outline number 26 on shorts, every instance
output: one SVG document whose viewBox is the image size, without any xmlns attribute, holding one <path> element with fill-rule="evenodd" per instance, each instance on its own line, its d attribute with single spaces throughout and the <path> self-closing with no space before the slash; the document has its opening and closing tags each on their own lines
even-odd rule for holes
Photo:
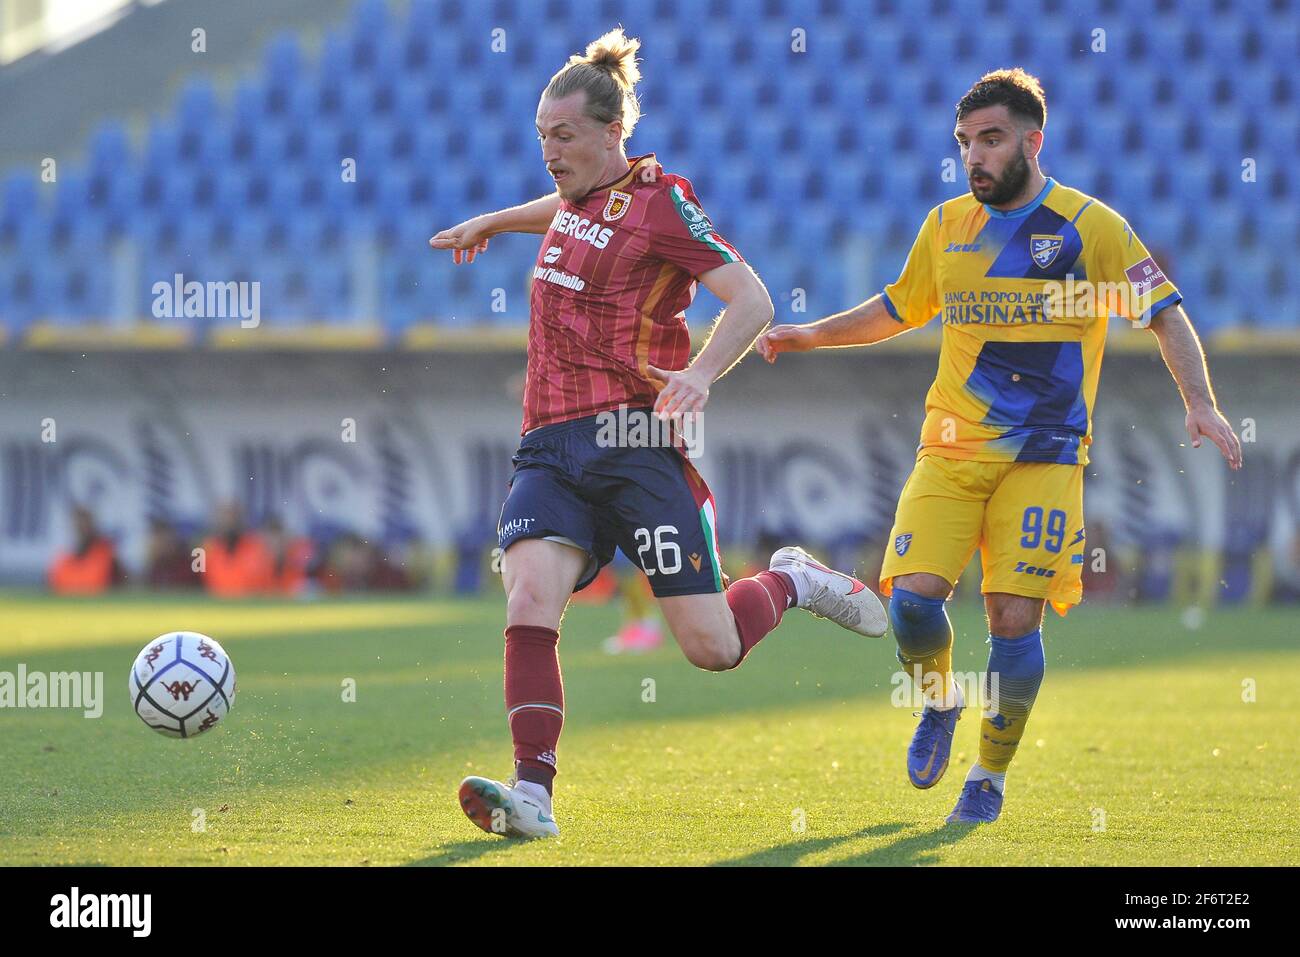
<svg viewBox="0 0 1300 957">
<path fill-rule="evenodd" d="M 655 528 L 652 533 L 648 528 L 638 528 L 635 532 L 638 559 L 645 574 L 649 577 L 656 574 L 671 575 L 680 571 L 682 567 L 680 547 L 677 542 L 665 539 L 666 534 L 678 534 L 678 529 L 672 525 L 662 525 Z M 654 557 L 648 561 L 647 553 L 653 545 Z"/>
</svg>

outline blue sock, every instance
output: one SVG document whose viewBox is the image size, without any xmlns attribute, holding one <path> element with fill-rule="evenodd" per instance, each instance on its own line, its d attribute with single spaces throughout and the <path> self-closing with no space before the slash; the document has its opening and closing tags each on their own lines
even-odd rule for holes
<svg viewBox="0 0 1300 957">
<path fill-rule="evenodd" d="M 989 699 L 981 723 L 981 736 L 978 764 L 972 768 L 972 776 L 978 767 L 993 774 L 1005 774 L 1023 735 L 1026 723 L 1041 685 L 1045 670 L 1045 658 L 1040 629 L 1018 638 L 989 637 L 991 648 L 988 662 L 985 690 Z"/>
</svg>

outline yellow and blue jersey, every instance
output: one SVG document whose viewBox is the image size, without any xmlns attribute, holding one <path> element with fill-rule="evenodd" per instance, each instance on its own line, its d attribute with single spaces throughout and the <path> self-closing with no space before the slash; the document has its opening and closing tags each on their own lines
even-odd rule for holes
<svg viewBox="0 0 1300 957">
<path fill-rule="evenodd" d="M 985 206 L 968 193 L 933 208 L 922 226 L 899 279 L 884 288 L 884 303 L 894 319 L 918 327 L 938 317 L 943 325 L 938 373 L 927 397 L 918 457 L 931 454 L 955 459 L 1086 464 L 1092 417 L 1109 314 L 1118 314 L 1144 324 L 1160 309 L 1181 301 L 1181 296 L 1122 217 L 1098 200 L 1049 179 L 1034 201 L 1015 211 L 1001 211 Z"/>
</svg>

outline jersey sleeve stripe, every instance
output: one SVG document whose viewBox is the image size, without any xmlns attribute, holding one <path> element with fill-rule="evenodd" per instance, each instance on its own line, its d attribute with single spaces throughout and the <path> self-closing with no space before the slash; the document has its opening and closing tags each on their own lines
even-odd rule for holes
<svg viewBox="0 0 1300 957">
<path fill-rule="evenodd" d="M 887 311 L 892 318 L 900 323 L 904 321 L 886 292 L 882 291 L 881 296 Z"/>
<path fill-rule="evenodd" d="M 1183 301 L 1183 297 L 1178 291 L 1174 291 L 1156 302 L 1151 304 L 1148 309 L 1151 316 L 1153 316 L 1160 311 L 1168 306 L 1175 305 Z"/>
<path fill-rule="evenodd" d="M 1176 289 L 1158 302 L 1153 302 L 1139 318 L 1138 329 L 1147 329 L 1158 312 L 1167 307 L 1174 306 L 1183 301 L 1183 294 Z"/>
<path fill-rule="evenodd" d="M 704 236 L 705 241 L 729 263 L 740 261 L 740 257 L 737 251 L 719 235 L 716 233 L 709 233 Z"/>
</svg>

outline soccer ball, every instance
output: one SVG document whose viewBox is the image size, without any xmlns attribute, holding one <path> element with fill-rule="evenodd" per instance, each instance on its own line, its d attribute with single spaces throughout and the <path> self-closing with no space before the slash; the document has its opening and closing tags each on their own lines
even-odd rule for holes
<svg viewBox="0 0 1300 957">
<path fill-rule="evenodd" d="M 236 692 L 236 675 L 230 658 L 216 641 L 202 634 L 191 632 L 172 632 L 159 637 L 145 646 L 136 658 L 131 670 L 129 685 L 132 705 L 139 717 L 150 727 L 166 736 L 186 738 L 198 735 L 214 726 L 232 707 Z"/>
</svg>

